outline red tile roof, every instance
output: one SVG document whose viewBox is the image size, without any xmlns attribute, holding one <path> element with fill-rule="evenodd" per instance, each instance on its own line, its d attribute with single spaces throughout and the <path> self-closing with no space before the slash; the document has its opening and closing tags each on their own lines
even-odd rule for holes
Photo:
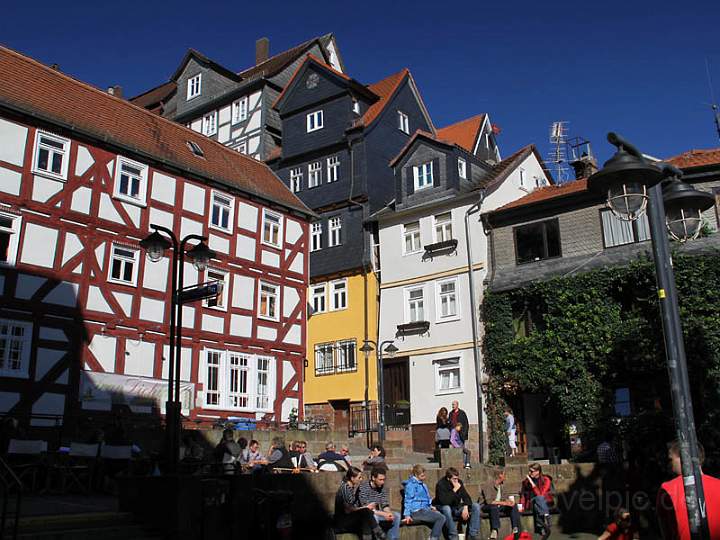
<svg viewBox="0 0 720 540">
<path fill-rule="evenodd" d="M 665 160 L 665 161 L 682 169 L 712 165 L 720 165 L 720 148 L 714 148 L 705 150 L 695 149 L 691 150 Z"/>
<path fill-rule="evenodd" d="M 155 113 L 160 113 L 161 104 L 173 94 L 177 90 L 177 85 L 175 81 L 169 81 L 147 91 L 128 100 L 138 106 L 148 109 Z"/>
<path fill-rule="evenodd" d="M 354 121 L 353 126 L 368 126 L 377 118 L 387 105 L 394 94 L 406 77 L 410 76 L 409 70 L 405 68 L 399 72 L 389 76 L 382 80 L 367 86 L 370 91 L 379 96 L 379 100 L 372 104 L 368 109 L 363 116 Z"/>
<path fill-rule="evenodd" d="M 243 155 L 171 121 L 162 118 L 144 109 L 77 80 L 7 48 L 0 47 L 0 104 L 4 107 L 57 125 L 111 145 L 117 145 L 147 159 L 157 161 L 185 172 L 190 176 L 221 183 L 249 194 L 307 214 L 312 213 L 282 182 L 265 164 Z M 196 157 L 187 145 L 189 141 L 198 144 L 204 152 L 204 158 Z"/>
<path fill-rule="evenodd" d="M 271 76 L 282 70 L 289 64 L 298 58 L 308 49 L 317 42 L 322 48 L 322 44 L 321 40 L 330 38 L 331 34 L 311 39 L 292 48 L 277 54 L 265 61 L 239 72 L 238 75 L 245 80 L 255 78 L 261 76 Z"/>
<path fill-rule="evenodd" d="M 549 200 L 576 194 L 587 191 L 587 178 L 577 180 L 557 185 L 551 185 L 536 189 L 524 197 L 515 200 L 495 210 L 497 212 L 509 209 L 533 204 Z"/>
<path fill-rule="evenodd" d="M 478 133 L 482 126 L 486 118 L 486 114 L 480 114 L 442 128 L 438 128 L 437 133 L 439 138 L 451 141 L 460 146 L 472 154 L 478 137 Z"/>
</svg>

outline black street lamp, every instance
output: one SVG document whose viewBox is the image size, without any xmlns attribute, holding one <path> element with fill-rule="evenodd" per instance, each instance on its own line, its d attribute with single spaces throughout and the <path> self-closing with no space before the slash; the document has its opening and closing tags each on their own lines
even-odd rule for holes
<svg viewBox="0 0 720 540">
<path fill-rule="evenodd" d="M 205 237 L 192 234 L 185 237 L 179 242 L 173 231 L 160 225 L 150 224 L 153 232 L 140 242 L 140 246 L 145 250 L 148 258 L 152 262 L 158 262 L 171 247 L 173 252 L 171 271 L 171 301 L 169 325 L 168 391 L 166 405 L 166 444 L 169 454 L 169 470 L 176 473 L 179 456 L 179 449 L 181 429 L 180 380 L 181 360 L 182 309 L 177 309 L 180 304 L 179 291 L 183 289 L 184 259 L 187 243 L 191 240 L 201 241 L 186 253 L 200 272 L 206 268 L 208 261 L 216 254 L 204 244 Z"/>
<path fill-rule="evenodd" d="M 632 145 L 614 133 L 608 133 L 608 141 L 617 147 L 617 152 L 600 170 L 587 180 L 590 189 L 607 197 L 607 204 L 616 216 L 625 220 L 636 220 L 648 209 L 656 274 L 676 432 L 680 447 L 683 482 L 692 540 L 709 540 L 706 508 L 684 344 L 676 287 L 667 232 L 675 239 L 682 242 L 696 238 L 701 228 L 701 213 L 715 203 L 712 195 L 698 190 L 680 180 L 682 172 L 672 165 L 651 163 Z"/>
<path fill-rule="evenodd" d="M 394 344 L 394 340 L 386 340 L 381 343 L 378 349 L 377 359 L 378 385 L 378 436 L 380 441 L 385 441 L 385 411 L 384 388 L 383 357 L 384 352 L 392 359 L 399 350 Z M 378 346 L 373 340 L 365 340 L 363 346 L 359 349 L 365 353 L 366 357 L 374 350 L 373 345 Z M 369 428 L 369 410 L 367 402 L 366 405 L 366 419 Z M 366 397 L 368 391 L 366 386 Z"/>
</svg>

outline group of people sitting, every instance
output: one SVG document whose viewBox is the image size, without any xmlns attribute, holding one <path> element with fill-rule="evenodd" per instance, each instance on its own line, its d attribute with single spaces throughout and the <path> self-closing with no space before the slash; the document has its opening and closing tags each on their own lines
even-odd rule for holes
<svg viewBox="0 0 720 540">
<path fill-rule="evenodd" d="M 294 440 L 287 449 L 284 437 L 275 436 L 271 441 L 267 455 L 263 455 L 260 450 L 260 443 L 254 439 L 249 441 L 241 436 L 236 442 L 233 429 L 225 429 L 221 439 L 215 449 L 215 459 L 222 467 L 224 473 L 231 474 L 246 472 L 308 472 L 331 471 L 346 471 L 352 466 L 348 445 L 341 445 L 339 452 L 333 442 L 327 442 L 324 451 L 315 458 L 308 449 L 306 440 Z M 366 469 L 374 467 L 387 468 L 385 464 L 385 450 L 380 444 L 373 444 L 367 459 L 362 462 L 362 467 Z"/>
<path fill-rule="evenodd" d="M 550 507 L 553 503 L 551 476 L 543 475 L 541 466 L 534 462 L 522 484 L 519 504 L 515 503 L 514 496 L 504 493 L 505 472 L 501 468 L 495 471 L 493 480 L 480 487 L 478 499 L 476 503 L 465 487 L 456 468 L 450 467 L 436 484 L 433 498 L 426 483 L 426 469 L 421 465 L 414 465 L 410 478 L 403 482 L 403 492 L 402 515 L 391 508 L 389 496 L 385 487 L 387 469 L 375 466 L 371 469 L 369 478 L 364 479 L 361 469 L 352 466 L 347 470 L 335 497 L 334 525 L 337 532 L 353 532 L 365 540 L 398 540 L 400 525 L 425 525 L 431 528 L 430 540 L 439 540 L 444 532 L 449 540 L 458 540 L 458 523 L 466 523 L 468 527 L 466 539 L 471 540 L 479 539 L 481 511 L 489 515 L 491 530 L 490 538 L 497 539 L 500 526 L 500 516 L 510 516 L 514 540 L 520 537 L 521 527 L 520 513 L 523 508 L 532 509 L 535 522 L 535 530 L 541 534 L 542 540 L 546 540 L 551 534 Z"/>
</svg>

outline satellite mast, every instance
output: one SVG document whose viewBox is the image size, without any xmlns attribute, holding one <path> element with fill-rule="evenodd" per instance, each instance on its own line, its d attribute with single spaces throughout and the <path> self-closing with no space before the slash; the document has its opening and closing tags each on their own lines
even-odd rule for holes
<svg viewBox="0 0 720 540">
<path fill-rule="evenodd" d="M 707 60 L 707 56 L 705 60 L 706 66 L 706 70 L 711 99 L 711 103 L 710 105 L 713 112 L 714 120 L 719 140 L 720 138 L 720 114 L 717 103 L 715 99 L 708 59 Z"/>
<path fill-rule="evenodd" d="M 550 127 L 549 140 L 551 147 L 548 161 L 555 173 L 555 179 L 558 184 L 564 183 L 569 180 L 567 162 L 567 121 L 557 121 L 552 123 Z"/>
</svg>

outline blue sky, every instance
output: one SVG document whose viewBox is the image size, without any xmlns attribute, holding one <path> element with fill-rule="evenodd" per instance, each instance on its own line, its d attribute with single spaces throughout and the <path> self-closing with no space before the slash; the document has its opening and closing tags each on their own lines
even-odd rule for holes
<svg viewBox="0 0 720 540">
<path fill-rule="evenodd" d="M 503 129 L 498 141 L 504 156 L 532 141 L 544 156 L 549 152 L 548 131 L 553 120 L 568 120 L 569 135 L 588 138 L 601 161 L 612 153 L 604 135 L 611 130 L 619 132 L 647 153 L 665 158 L 692 148 L 720 147 L 712 119 L 705 61 L 709 60 L 716 96 L 720 100 L 720 1 L 681 2 L 635 1 L 572 2 L 437 2 L 222 2 L 216 1 L 134 2 L 19 2 L 7 0 L 0 21 L 0 43 L 47 63 L 58 63 L 64 72 L 101 87 L 119 83 L 128 97 L 169 79 L 188 47 L 194 47 L 230 69 L 238 70 L 253 64 L 255 39 L 269 36 L 272 54 L 326 32 L 334 32 L 350 75 L 364 83 L 373 82 L 406 66 L 411 70 L 437 127 L 483 112 L 490 113 L 492 121 Z"/>
</svg>

